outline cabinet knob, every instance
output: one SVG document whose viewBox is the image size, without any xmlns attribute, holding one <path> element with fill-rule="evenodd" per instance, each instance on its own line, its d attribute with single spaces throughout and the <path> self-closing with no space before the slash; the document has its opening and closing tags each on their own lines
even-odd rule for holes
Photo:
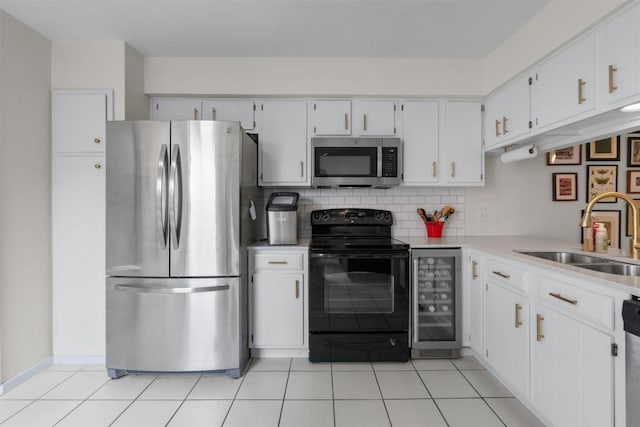
<svg viewBox="0 0 640 427">
<path fill-rule="evenodd" d="M 99 144 L 101 142 L 100 138 L 94 138 L 94 143 Z"/>
<path fill-rule="evenodd" d="M 101 168 L 101 164 L 99 163 L 95 163 L 94 166 L 95 169 L 99 169 Z"/>
</svg>

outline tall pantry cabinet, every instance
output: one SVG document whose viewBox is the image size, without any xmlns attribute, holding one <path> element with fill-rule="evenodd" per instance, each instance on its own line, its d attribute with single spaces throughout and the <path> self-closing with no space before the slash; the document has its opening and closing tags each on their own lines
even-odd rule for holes
<svg viewBox="0 0 640 427">
<path fill-rule="evenodd" d="M 108 90 L 59 90 L 52 93 L 52 212 L 53 300 L 53 353 L 57 363 L 84 363 L 99 362 L 104 358 L 105 346 L 105 169 L 106 121 L 112 119 L 112 92 Z"/>
</svg>

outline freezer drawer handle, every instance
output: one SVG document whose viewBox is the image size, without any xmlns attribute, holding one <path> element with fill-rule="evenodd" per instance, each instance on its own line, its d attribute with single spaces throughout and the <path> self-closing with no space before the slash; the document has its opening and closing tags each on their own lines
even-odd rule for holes
<svg viewBox="0 0 640 427">
<path fill-rule="evenodd" d="M 162 287 L 133 285 L 121 284 L 119 285 L 115 285 L 115 290 L 139 293 L 169 294 L 181 294 L 194 293 L 207 292 L 224 291 L 229 290 L 230 286 L 228 285 L 211 286 L 193 287 L 166 288 Z"/>
</svg>

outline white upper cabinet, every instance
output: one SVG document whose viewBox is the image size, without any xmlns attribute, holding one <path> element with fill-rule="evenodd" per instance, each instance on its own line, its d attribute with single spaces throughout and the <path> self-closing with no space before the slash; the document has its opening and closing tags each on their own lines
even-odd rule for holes
<svg viewBox="0 0 640 427">
<path fill-rule="evenodd" d="M 251 130 L 255 128 L 255 103 L 251 100 L 214 100 L 210 101 L 203 101 L 201 119 L 206 120 L 235 121 L 240 122 L 241 126 L 245 130 Z"/>
<path fill-rule="evenodd" d="M 353 125 L 354 130 L 353 133 L 356 136 L 396 136 L 396 101 L 392 100 L 358 100 L 353 103 L 354 110 Z"/>
<path fill-rule="evenodd" d="M 440 183 L 447 184 L 462 184 L 469 185 L 482 184 L 484 180 L 484 153 L 482 143 L 481 103 L 473 101 L 442 101 L 440 108 L 440 160 L 439 175 Z"/>
<path fill-rule="evenodd" d="M 85 91 L 78 93 L 79 91 L 66 93 L 58 90 L 53 98 L 53 117 L 52 121 L 53 131 L 54 151 L 60 153 L 68 152 L 81 153 L 96 153 L 105 151 L 106 131 L 106 121 L 111 118 L 107 116 L 108 111 L 107 107 L 108 95 L 104 93 Z"/>
<path fill-rule="evenodd" d="M 317 100 L 310 103 L 310 121 L 312 129 L 313 136 L 330 136 L 351 135 L 351 101 L 347 100 Z"/>
<path fill-rule="evenodd" d="M 275 100 L 261 102 L 256 112 L 256 129 L 259 134 L 259 185 L 270 186 L 280 186 L 284 185 L 299 186 L 306 186 L 310 185 L 308 170 L 307 101 L 283 101 Z"/>
<path fill-rule="evenodd" d="M 596 31 L 596 79 L 597 103 L 599 107 L 614 105 L 620 101 L 640 92 L 640 5 L 636 4 L 632 7 L 613 17 L 601 25 Z"/>
<path fill-rule="evenodd" d="M 420 185 L 438 183 L 439 159 L 439 119 L 439 105 L 437 101 L 401 101 L 400 121 L 402 128 L 404 159 L 404 178 L 403 183 L 407 185 Z"/>
<path fill-rule="evenodd" d="M 541 129 L 561 124 L 565 121 L 593 109 L 595 105 L 595 37 L 593 33 L 589 33 L 571 44 L 536 67 L 532 87 L 532 108 L 533 126 Z"/>
<path fill-rule="evenodd" d="M 485 143 L 487 147 L 491 146 L 520 137 L 528 133 L 531 127 L 531 90 L 532 78 L 528 75 L 519 77 L 502 88 L 485 101 Z"/>
<path fill-rule="evenodd" d="M 198 120 L 202 119 L 202 102 L 200 99 L 178 98 L 157 98 L 152 101 L 151 119 L 156 120 Z"/>
</svg>

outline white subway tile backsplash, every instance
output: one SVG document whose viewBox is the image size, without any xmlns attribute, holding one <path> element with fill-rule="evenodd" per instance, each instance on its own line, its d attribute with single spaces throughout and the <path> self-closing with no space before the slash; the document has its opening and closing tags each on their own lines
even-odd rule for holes
<svg viewBox="0 0 640 427">
<path fill-rule="evenodd" d="M 272 192 L 281 191 L 291 191 L 300 193 L 299 207 L 300 217 L 300 238 L 309 238 L 311 233 L 310 218 L 310 213 L 315 210 L 333 208 L 344 208 L 349 207 L 358 208 L 385 209 L 391 211 L 394 217 L 393 235 L 398 238 L 413 236 L 425 236 L 424 225 L 415 212 L 417 208 L 422 208 L 431 213 L 447 204 L 455 208 L 455 214 L 445 226 L 443 232 L 443 236 L 451 236 L 464 235 L 464 188 L 418 187 L 395 187 L 390 189 L 340 189 L 278 188 L 264 189 L 265 204 Z"/>
</svg>

